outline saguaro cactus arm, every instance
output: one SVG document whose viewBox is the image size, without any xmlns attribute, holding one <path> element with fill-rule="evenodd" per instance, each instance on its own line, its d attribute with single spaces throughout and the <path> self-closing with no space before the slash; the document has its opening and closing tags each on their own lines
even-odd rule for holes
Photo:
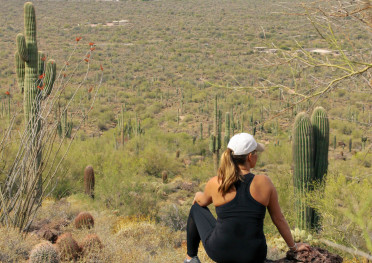
<svg viewBox="0 0 372 263">
<path fill-rule="evenodd" d="M 17 51 L 15 54 L 16 71 L 17 79 L 18 86 L 21 92 L 22 94 L 24 90 L 25 66 L 25 62 L 22 59 Z"/>
<path fill-rule="evenodd" d="M 56 63 L 54 60 L 50 59 L 47 63 L 45 72 L 44 87 L 44 91 L 43 98 L 44 98 L 49 95 L 50 95 L 52 89 L 56 76 Z"/>
<path fill-rule="evenodd" d="M 327 114 L 323 106 L 315 108 L 311 117 L 311 122 L 313 126 L 314 144 L 314 155 L 315 153 L 314 162 L 314 169 L 315 179 L 322 180 L 325 173 L 327 173 L 328 163 L 329 138 L 329 122 Z"/>
<path fill-rule="evenodd" d="M 28 60 L 28 52 L 26 44 L 26 41 L 24 35 L 22 33 L 18 33 L 16 37 L 16 43 L 17 51 L 19 55 L 22 60 L 27 62 Z"/>
</svg>

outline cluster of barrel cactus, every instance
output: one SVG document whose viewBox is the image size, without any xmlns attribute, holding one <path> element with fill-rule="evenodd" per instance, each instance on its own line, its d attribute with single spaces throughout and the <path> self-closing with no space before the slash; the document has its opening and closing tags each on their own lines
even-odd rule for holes
<svg viewBox="0 0 372 263">
<path fill-rule="evenodd" d="M 316 211 L 307 205 L 305 201 L 306 194 L 313 189 L 314 182 L 322 183 L 324 175 L 327 173 L 328 163 L 329 131 L 329 121 L 325 110 L 321 106 L 314 109 L 311 120 L 305 112 L 299 113 L 296 117 L 293 130 L 293 150 L 294 172 L 294 182 L 296 198 L 297 227 L 301 229 L 314 229 L 319 227 L 319 217 Z"/>
<path fill-rule="evenodd" d="M 39 142 L 40 131 L 43 125 L 40 118 L 41 110 L 41 102 L 50 95 L 56 76 L 56 62 L 50 58 L 45 66 L 46 56 L 43 52 L 39 51 L 37 46 L 36 21 L 35 9 L 31 2 L 24 3 L 24 21 L 25 29 L 24 34 L 19 33 L 16 38 L 16 44 L 17 50 L 15 54 L 15 60 L 17 79 L 19 88 L 24 95 L 24 109 L 25 123 L 28 134 L 30 134 L 30 140 L 32 144 L 32 149 L 36 152 L 30 156 L 36 156 L 36 161 L 33 170 L 34 176 L 36 176 L 38 183 L 36 190 L 36 195 L 40 197 L 42 189 L 42 181 L 40 169 L 42 152 L 41 151 L 41 146 Z"/>
</svg>

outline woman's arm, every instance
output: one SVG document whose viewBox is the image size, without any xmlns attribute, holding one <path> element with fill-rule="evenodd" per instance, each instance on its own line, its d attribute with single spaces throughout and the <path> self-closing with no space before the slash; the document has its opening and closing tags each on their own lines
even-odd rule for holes
<svg viewBox="0 0 372 263">
<path fill-rule="evenodd" d="M 274 224 L 285 241 L 290 248 L 295 251 L 309 250 L 310 249 L 309 245 L 300 243 L 298 244 L 298 248 L 294 241 L 288 224 L 281 211 L 278 200 L 278 195 L 275 187 L 272 183 L 270 179 L 271 188 L 272 188 L 270 196 L 269 203 L 267 207 L 272 220 Z"/>
<path fill-rule="evenodd" d="M 209 180 L 205 187 L 205 188 L 204 192 L 197 192 L 195 195 L 195 197 L 192 204 L 193 204 L 196 202 L 201 206 L 207 206 L 212 203 L 212 197 L 211 193 L 212 187 L 213 182 L 212 181 L 213 178 Z"/>
</svg>

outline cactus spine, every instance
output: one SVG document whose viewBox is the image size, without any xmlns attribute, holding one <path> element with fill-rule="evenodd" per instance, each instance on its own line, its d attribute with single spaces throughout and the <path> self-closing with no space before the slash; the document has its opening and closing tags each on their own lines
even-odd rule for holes
<svg viewBox="0 0 372 263">
<path fill-rule="evenodd" d="M 313 184 L 316 181 L 321 184 L 324 176 L 327 172 L 328 166 L 329 130 L 329 123 L 327 115 L 323 107 L 318 107 L 314 109 L 310 122 L 309 118 L 304 112 L 300 113 L 296 116 L 293 132 L 293 149 L 294 171 L 294 182 L 296 197 L 297 226 L 301 229 L 313 229 L 319 227 L 319 214 L 312 208 L 308 207 L 305 203 L 305 197 L 306 193 L 312 190 Z"/>
<path fill-rule="evenodd" d="M 36 35 L 36 19 L 34 5 L 30 2 L 24 3 L 24 15 L 25 35 L 21 34 L 17 34 L 16 41 L 17 50 L 15 54 L 16 69 L 19 88 L 24 94 L 24 112 L 26 129 L 31 136 L 32 150 L 35 154 L 31 154 L 31 156 L 36 156 L 36 162 L 34 162 L 32 170 L 33 175 L 38 181 L 36 188 L 36 199 L 42 195 L 41 160 L 42 153 L 40 143 L 38 139 L 42 123 L 40 117 L 40 107 L 41 101 L 47 97 L 50 93 L 54 83 L 56 72 L 56 64 L 54 60 L 49 60 L 44 70 L 45 55 L 38 51 Z"/>
<path fill-rule="evenodd" d="M 210 150 L 213 154 L 214 168 L 216 173 L 217 173 L 219 161 L 219 151 L 221 148 L 221 113 L 218 109 L 217 96 L 216 94 L 215 100 L 214 111 L 213 130 L 214 134 L 210 136 Z"/>
<path fill-rule="evenodd" d="M 86 167 L 84 171 L 84 184 L 85 194 L 89 195 L 90 197 L 94 199 L 94 192 L 95 180 L 93 167 L 90 165 Z"/>
</svg>

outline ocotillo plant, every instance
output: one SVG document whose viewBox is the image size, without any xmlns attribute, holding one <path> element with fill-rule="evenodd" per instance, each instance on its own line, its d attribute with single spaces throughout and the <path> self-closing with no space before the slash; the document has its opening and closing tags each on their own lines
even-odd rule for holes
<svg viewBox="0 0 372 263">
<path fill-rule="evenodd" d="M 0 224 L 14 227 L 23 232 L 29 229 L 41 204 L 42 198 L 50 193 L 59 174 L 60 169 L 73 141 L 69 141 L 67 147 L 60 147 L 63 143 L 63 139 L 57 146 L 56 139 L 57 124 L 61 119 L 62 112 L 67 109 L 73 100 L 77 97 L 85 82 L 94 77 L 88 76 L 73 89 L 72 96 L 66 99 L 65 108 L 61 110 L 56 119 L 53 118 L 53 108 L 58 102 L 71 79 L 76 74 L 72 72 L 71 77 L 65 78 L 64 74 L 71 62 L 78 65 L 86 65 L 87 73 L 94 69 L 88 65 L 99 61 L 82 58 L 76 61 L 71 58 L 73 54 L 80 51 L 73 49 L 61 70 L 58 83 L 54 83 L 56 64 L 52 59 L 46 64 L 46 57 L 37 50 L 35 12 L 32 3 L 26 3 L 24 8 L 25 34 L 17 36 L 16 70 L 20 70 L 25 72 L 18 72 L 20 92 L 23 86 L 25 128 L 23 132 L 17 133 L 17 148 L 17 152 L 13 157 L 7 156 L 4 151 L 5 147 L 0 147 L 0 162 L 9 164 L 6 168 L 6 175 L 0 187 L 0 196 L 2 196 L 0 204 Z M 87 109 L 89 113 L 96 98 L 103 79 L 104 67 L 95 67 L 100 76 L 98 85 L 94 87 L 94 98 Z M 11 121 L 0 144 L 7 145 L 11 139 L 9 135 L 16 121 Z M 89 50 L 85 55 L 90 55 L 94 49 L 90 44 Z M 17 109 L 14 113 L 13 120 L 22 110 Z M 76 130 L 80 129 L 82 121 L 78 121 L 78 125 L 74 126 Z M 81 38 L 76 37 L 76 46 Z M 80 115 L 79 109 L 75 114 Z M 54 96 L 48 96 L 52 92 Z"/>
<path fill-rule="evenodd" d="M 33 155 L 37 155 L 37 159 L 33 166 L 33 176 L 38 178 L 38 184 L 36 188 L 36 198 L 41 197 L 42 185 L 42 177 L 40 169 L 41 161 L 41 146 L 38 139 L 41 125 L 40 112 L 40 107 L 41 101 L 47 97 L 51 92 L 56 75 L 56 64 L 54 60 L 49 60 L 45 68 L 44 62 L 46 59 L 45 55 L 40 51 L 38 51 L 36 36 L 36 19 L 34 6 L 30 1 L 24 4 L 24 13 L 25 35 L 21 34 L 17 34 L 16 41 L 17 50 L 15 54 L 17 78 L 20 90 L 24 92 L 24 110 L 26 130 L 31 137 Z"/>
<path fill-rule="evenodd" d="M 315 182 L 322 185 L 324 176 L 327 172 L 328 166 L 329 130 L 329 124 L 328 117 L 323 107 L 318 107 L 314 109 L 310 122 L 309 117 L 304 113 L 299 113 L 296 118 L 293 133 L 293 149 L 294 171 L 294 182 L 297 200 L 296 206 L 297 214 L 297 226 L 301 229 L 319 228 L 319 215 L 315 210 L 307 206 L 304 198 L 307 192 L 311 191 Z"/>
<path fill-rule="evenodd" d="M 213 135 L 210 136 L 210 150 L 213 154 L 214 168 L 216 173 L 217 173 L 219 161 L 219 151 L 221 148 L 221 113 L 218 109 L 217 96 L 216 94 L 215 101 L 214 110 L 213 131 Z"/>
<path fill-rule="evenodd" d="M 204 123 L 200 122 L 200 140 L 203 140 L 203 124 Z"/>
<path fill-rule="evenodd" d="M 94 199 L 94 192 L 95 180 L 93 167 L 90 165 L 86 167 L 84 171 L 84 184 L 85 194 L 89 195 L 90 197 Z"/>
</svg>

